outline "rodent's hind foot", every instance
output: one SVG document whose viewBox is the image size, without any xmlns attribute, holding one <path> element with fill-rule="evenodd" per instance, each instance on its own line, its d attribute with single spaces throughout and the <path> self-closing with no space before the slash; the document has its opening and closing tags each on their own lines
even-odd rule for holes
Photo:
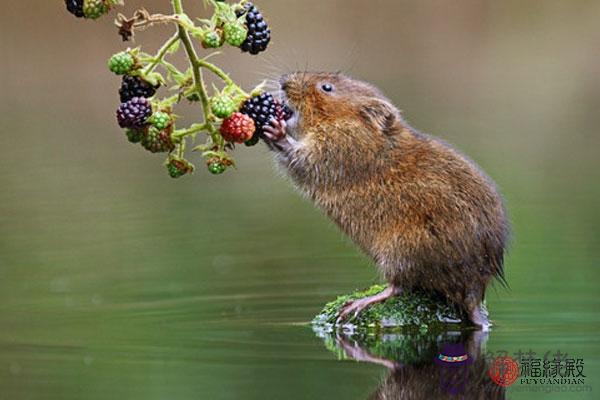
<svg viewBox="0 0 600 400">
<path fill-rule="evenodd" d="M 472 309 L 469 313 L 469 317 L 472 323 L 479 327 L 481 331 L 486 332 L 490 330 L 492 325 L 488 318 L 488 314 L 487 310 L 484 305 L 481 303 Z"/>
<path fill-rule="evenodd" d="M 351 314 L 355 317 L 362 311 L 370 305 L 384 301 L 391 297 L 398 295 L 402 291 L 398 286 L 390 285 L 380 293 L 360 299 L 348 302 L 340 311 L 336 320 L 337 325 L 341 324 Z"/>
</svg>

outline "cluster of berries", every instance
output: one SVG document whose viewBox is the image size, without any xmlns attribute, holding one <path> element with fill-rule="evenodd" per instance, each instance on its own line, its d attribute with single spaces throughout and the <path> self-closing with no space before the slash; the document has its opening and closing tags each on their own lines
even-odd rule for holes
<svg viewBox="0 0 600 400">
<path fill-rule="evenodd" d="M 248 146 L 252 146 L 258 143 L 264 132 L 264 127 L 270 124 L 272 119 L 281 120 L 288 120 L 291 116 L 291 111 L 288 107 L 277 100 L 270 93 L 262 92 L 244 101 L 238 111 L 234 112 L 234 102 L 224 101 L 222 96 L 214 97 L 211 103 L 213 113 L 217 116 L 224 118 L 220 128 L 220 133 L 226 141 L 233 143 L 244 143 Z"/>
<path fill-rule="evenodd" d="M 206 131 L 210 140 L 204 145 L 195 146 L 193 150 L 201 150 L 209 171 L 214 174 L 221 174 L 234 164 L 228 153 L 237 144 L 255 145 L 263 135 L 264 129 L 273 119 L 284 120 L 289 118 L 291 111 L 270 94 L 258 91 L 249 96 L 217 67 L 203 59 L 203 66 L 191 60 L 197 56 L 186 46 L 186 50 L 191 66 L 187 71 L 181 71 L 165 59 L 167 55 L 175 53 L 186 36 L 200 38 L 203 48 L 217 48 L 226 43 L 239 48 L 244 52 L 254 55 L 266 50 L 271 40 L 271 32 L 263 16 L 254 4 L 246 0 L 231 4 L 222 0 L 208 0 L 216 9 L 211 20 L 202 20 L 202 26 L 197 26 L 188 18 L 183 39 L 181 33 L 164 45 L 156 55 L 147 54 L 138 49 L 129 49 L 113 55 L 108 62 L 108 68 L 122 79 L 119 94 L 120 104 L 116 111 L 116 119 L 129 141 L 140 145 L 151 153 L 168 153 L 165 164 L 168 174 L 175 179 L 194 172 L 194 166 L 183 158 L 188 137 L 195 138 L 197 132 Z M 115 5 L 122 4 L 123 0 L 65 0 L 67 11 L 80 18 L 95 19 L 107 13 Z M 173 107 L 184 98 L 193 101 L 202 101 L 205 120 L 200 124 L 192 124 L 188 129 L 176 129 Z M 119 14 L 117 21 L 118 30 L 128 30 L 129 36 L 125 40 L 133 34 L 136 21 L 143 21 L 149 25 L 158 21 L 163 22 L 168 17 L 151 14 L 140 8 L 131 20 Z M 212 96 L 208 95 L 204 82 L 197 79 L 201 68 L 207 68 L 222 79 L 226 85 L 220 90 L 216 88 Z M 176 95 L 158 99 L 156 94 L 161 85 L 169 87 L 169 82 L 175 83 Z M 161 66 L 167 73 L 166 77 L 155 69 Z"/>
<path fill-rule="evenodd" d="M 154 85 L 144 80 L 140 73 L 140 66 L 133 51 L 125 51 L 113 55 L 108 62 L 109 69 L 116 74 L 123 76 L 119 95 L 121 103 L 116 112 L 117 120 L 120 127 L 126 129 L 126 136 L 131 143 L 140 143 L 147 150 L 153 153 L 162 152 L 171 152 L 175 147 L 171 137 L 173 125 L 173 119 L 169 109 L 155 109 L 149 99 L 154 96 L 159 85 Z"/>
<path fill-rule="evenodd" d="M 65 0 L 66 7 L 69 12 L 79 18 L 96 19 L 108 13 L 113 6 L 121 2 L 118 0 Z"/>
<path fill-rule="evenodd" d="M 271 38 L 271 32 L 266 21 L 255 5 L 250 2 L 246 2 L 235 11 L 234 15 L 223 12 L 224 18 L 218 18 L 212 21 L 207 30 L 202 33 L 202 45 L 206 48 L 217 48 L 222 46 L 226 42 L 232 46 L 240 48 L 243 52 L 247 52 L 254 55 L 266 50 Z"/>
</svg>

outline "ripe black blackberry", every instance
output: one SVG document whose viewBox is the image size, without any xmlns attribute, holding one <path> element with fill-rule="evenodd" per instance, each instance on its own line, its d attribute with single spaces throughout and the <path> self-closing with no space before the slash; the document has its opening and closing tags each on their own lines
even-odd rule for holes
<svg viewBox="0 0 600 400">
<path fill-rule="evenodd" d="M 252 138 L 247 141 L 246 144 L 253 145 L 257 143 L 259 138 L 262 137 L 264 126 L 270 124 L 271 117 L 280 120 L 288 120 L 291 116 L 291 110 L 273 97 L 273 95 L 269 93 L 264 92 L 259 95 L 253 97 L 245 101 L 242 105 L 239 111 L 240 112 L 247 115 L 254 120 L 256 128 L 255 132 Z"/>
<path fill-rule="evenodd" d="M 84 17 L 83 5 L 84 1 L 85 0 L 65 0 L 66 7 L 68 11 L 77 17 L 80 18 Z"/>
<path fill-rule="evenodd" d="M 122 79 L 122 83 L 121 87 L 119 91 L 121 103 L 125 103 L 135 97 L 142 97 L 146 98 L 151 97 L 156 93 L 158 86 L 154 86 L 148 82 L 144 80 L 138 76 L 134 76 L 124 75 Z"/>
<path fill-rule="evenodd" d="M 146 98 L 140 97 L 136 97 L 120 105 L 116 112 L 118 124 L 122 128 L 127 128 L 140 129 L 147 125 L 147 120 L 152 114 L 152 106 Z"/>
<path fill-rule="evenodd" d="M 236 15 L 239 17 L 246 13 L 246 26 L 248 30 L 248 34 L 246 39 L 240 47 L 242 51 L 255 55 L 266 49 L 271 39 L 271 32 L 266 21 L 258 9 L 250 2 L 244 3 L 244 9 L 236 11 Z"/>
</svg>

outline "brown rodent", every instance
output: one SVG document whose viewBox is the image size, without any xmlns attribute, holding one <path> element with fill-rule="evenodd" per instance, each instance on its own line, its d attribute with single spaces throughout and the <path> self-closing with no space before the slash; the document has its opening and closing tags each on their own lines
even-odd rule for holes
<svg viewBox="0 0 600 400">
<path fill-rule="evenodd" d="M 404 289 L 417 288 L 438 292 L 465 309 L 473 323 L 486 329 L 490 326 L 482 303 L 486 288 L 494 277 L 504 282 L 503 262 L 509 227 L 502 199 L 493 182 L 473 162 L 443 141 L 421 133 L 410 127 L 402 118 L 399 111 L 379 90 L 368 84 L 337 73 L 320 73 L 300 72 L 284 76 L 280 81 L 284 100 L 295 113 L 289 121 L 273 121 L 265 130 L 264 138 L 297 187 L 320 208 L 367 254 L 373 259 L 390 286 L 381 294 L 347 305 L 340 315 L 341 320 L 351 313 L 357 313 L 373 302 L 382 301 Z"/>
</svg>

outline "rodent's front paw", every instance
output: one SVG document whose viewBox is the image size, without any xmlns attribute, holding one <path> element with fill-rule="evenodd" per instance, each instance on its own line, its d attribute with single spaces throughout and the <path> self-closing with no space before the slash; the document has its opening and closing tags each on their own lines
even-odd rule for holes
<svg viewBox="0 0 600 400">
<path fill-rule="evenodd" d="M 263 132 L 266 140 L 273 142 L 279 141 L 279 140 L 283 139 L 286 135 L 287 124 L 286 124 L 285 120 L 278 120 L 274 118 L 270 118 L 270 124 L 263 127 Z"/>
<path fill-rule="evenodd" d="M 290 136 L 286 134 L 287 125 L 285 120 L 278 120 L 271 117 L 270 124 L 263 127 L 263 135 L 265 143 L 269 146 L 270 149 L 286 152 L 290 151 L 293 149 L 295 142 Z"/>
</svg>

